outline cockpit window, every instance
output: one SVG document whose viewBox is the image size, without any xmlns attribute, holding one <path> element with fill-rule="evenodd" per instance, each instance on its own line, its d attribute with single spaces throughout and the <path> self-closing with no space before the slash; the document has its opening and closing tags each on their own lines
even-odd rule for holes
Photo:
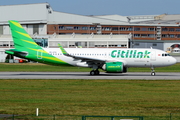
<svg viewBox="0 0 180 120">
<path fill-rule="evenodd" d="M 162 56 L 171 56 L 169 54 L 165 53 L 163 53 Z"/>
</svg>

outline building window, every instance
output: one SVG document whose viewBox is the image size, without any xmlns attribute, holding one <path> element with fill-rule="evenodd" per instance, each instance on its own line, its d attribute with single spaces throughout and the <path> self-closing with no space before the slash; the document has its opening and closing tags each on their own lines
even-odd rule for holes
<svg viewBox="0 0 180 120">
<path fill-rule="evenodd" d="M 147 36 L 147 34 L 141 34 L 142 39 L 143 38 L 146 38 Z"/>
<path fill-rule="evenodd" d="M 120 46 L 122 47 L 127 47 L 127 45 L 125 44 L 123 45 Z"/>
<path fill-rule="evenodd" d="M 169 28 L 169 31 L 174 31 L 174 28 Z"/>
<path fill-rule="evenodd" d="M 73 30 L 74 27 L 70 26 L 68 26 L 67 25 L 66 30 Z"/>
<path fill-rule="evenodd" d="M 118 31 L 118 27 L 112 27 L 113 32 L 114 31 Z"/>
<path fill-rule="evenodd" d="M 82 27 L 82 30 L 88 30 L 88 27 Z"/>
<path fill-rule="evenodd" d="M 157 44 L 155 43 L 153 43 L 153 46 L 157 46 Z"/>
<path fill-rule="evenodd" d="M 120 31 L 126 31 L 126 27 L 120 27 Z"/>
<path fill-rule="evenodd" d="M 148 37 L 151 38 L 155 37 L 155 35 L 153 34 L 148 34 Z"/>
<path fill-rule="evenodd" d="M 109 27 L 105 27 L 104 30 L 106 31 L 110 31 L 112 29 Z"/>
<path fill-rule="evenodd" d="M 33 34 L 37 34 L 35 33 L 39 34 L 39 25 L 33 25 Z"/>
<path fill-rule="evenodd" d="M 59 26 L 59 30 L 64 30 L 66 28 L 63 26 Z"/>
<path fill-rule="evenodd" d="M 176 28 L 176 31 L 180 31 L 180 28 Z"/>
<path fill-rule="evenodd" d="M 139 43 L 135 43 L 135 46 L 139 46 Z"/>
<path fill-rule="evenodd" d="M 168 31 L 168 28 L 162 28 L 162 31 Z"/>
<path fill-rule="evenodd" d="M 74 30 L 80 30 L 80 27 L 76 26 L 75 25 Z"/>
<path fill-rule="evenodd" d="M 96 30 L 96 27 L 90 27 L 90 30 Z"/>
<path fill-rule="evenodd" d="M 127 30 L 128 31 L 132 31 L 133 30 L 132 27 L 128 27 Z"/>
<path fill-rule="evenodd" d="M 147 28 L 141 28 L 142 31 L 147 31 Z"/>
<path fill-rule="evenodd" d="M 3 46 L 9 46 L 9 44 L 3 44 Z"/>
<path fill-rule="evenodd" d="M 174 34 L 170 34 L 169 36 L 170 38 L 174 38 Z"/>
<path fill-rule="evenodd" d="M 134 34 L 134 36 L 135 38 L 140 37 L 140 34 Z"/>
<path fill-rule="evenodd" d="M 140 31 L 140 28 L 134 28 L 134 31 Z"/>
<path fill-rule="evenodd" d="M 170 36 L 167 34 L 162 34 L 163 39 L 164 38 L 168 38 Z"/>
<path fill-rule="evenodd" d="M 180 34 L 179 35 L 178 33 L 177 38 L 180 38 Z"/>
<path fill-rule="evenodd" d="M 154 31 L 156 29 L 154 28 L 148 28 L 148 31 Z"/>
<path fill-rule="evenodd" d="M 3 27 L 4 26 L 0 25 L 0 35 L 3 35 Z"/>
</svg>

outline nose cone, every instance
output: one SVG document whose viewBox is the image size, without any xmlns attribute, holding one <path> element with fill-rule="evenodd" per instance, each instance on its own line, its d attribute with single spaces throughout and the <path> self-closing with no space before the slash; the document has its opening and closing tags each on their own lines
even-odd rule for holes
<svg viewBox="0 0 180 120">
<path fill-rule="evenodd" d="M 177 63 L 177 61 L 173 56 L 170 61 L 170 62 L 172 65 Z"/>
<path fill-rule="evenodd" d="M 174 64 L 178 63 L 177 62 L 177 59 L 175 57 L 174 59 Z"/>
</svg>

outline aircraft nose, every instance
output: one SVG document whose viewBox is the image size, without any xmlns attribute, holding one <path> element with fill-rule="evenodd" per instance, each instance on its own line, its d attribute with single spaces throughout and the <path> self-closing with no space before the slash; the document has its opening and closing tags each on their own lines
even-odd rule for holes
<svg viewBox="0 0 180 120">
<path fill-rule="evenodd" d="M 171 62 L 172 66 L 174 64 L 176 64 L 177 60 L 173 57 L 170 62 Z"/>
</svg>

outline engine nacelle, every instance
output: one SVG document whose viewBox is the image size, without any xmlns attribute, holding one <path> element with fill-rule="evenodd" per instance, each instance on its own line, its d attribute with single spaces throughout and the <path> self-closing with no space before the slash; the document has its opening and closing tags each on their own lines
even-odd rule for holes
<svg viewBox="0 0 180 120">
<path fill-rule="evenodd" d="M 102 69 L 108 72 L 109 73 L 120 73 L 127 72 L 127 68 L 124 66 L 122 62 L 109 62 L 105 63 L 102 67 Z"/>
</svg>

